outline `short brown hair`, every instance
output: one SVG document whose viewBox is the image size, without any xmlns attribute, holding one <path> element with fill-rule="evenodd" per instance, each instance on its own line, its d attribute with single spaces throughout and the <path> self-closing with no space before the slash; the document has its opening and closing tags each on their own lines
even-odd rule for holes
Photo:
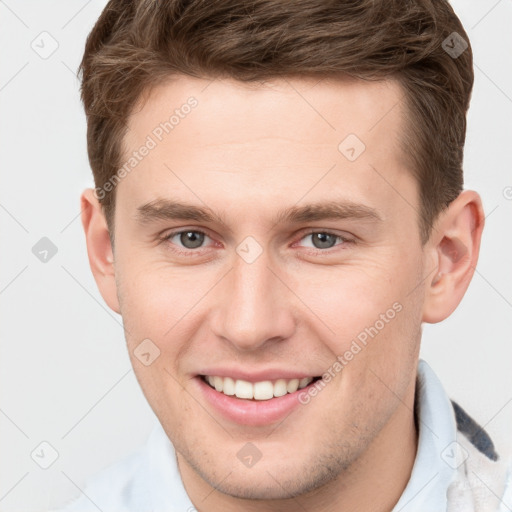
<svg viewBox="0 0 512 512">
<path fill-rule="evenodd" d="M 397 79 L 405 92 L 407 127 L 401 139 L 403 151 L 420 188 L 420 209 L 418 213 L 422 242 L 428 241 L 434 219 L 463 189 L 462 159 L 466 130 L 466 116 L 474 80 L 471 48 L 465 30 L 447 0 L 187 0 L 110 0 L 87 38 L 84 55 L 79 70 L 82 81 L 81 94 L 86 113 L 88 152 L 96 187 L 101 189 L 117 172 L 121 164 L 123 138 L 126 132 L 126 122 L 135 105 L 150 88 L 174 75 L 181 74 L 202 78 L 232 78 L 246 82 L 261 81 L 273 78 L 305 76 L 332 77 L 347 75 L 364 80 Z M 113 190 L 100 199 L 113 241 L 113 218 L 115 195 Z M 454 31 L 457 40 L 468 47 L 459 55 L 445 50 L 454 45 Z"/>
</svg>

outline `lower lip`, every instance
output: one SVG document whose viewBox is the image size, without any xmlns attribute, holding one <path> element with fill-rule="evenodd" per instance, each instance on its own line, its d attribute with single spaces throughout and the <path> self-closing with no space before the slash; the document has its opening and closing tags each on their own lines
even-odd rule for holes
<svg viewBox="0 0 512 512">
<path fill-rule="evenodd" d="M 306 387 L 280 397 L 275 397 L 268 400 L 255 400 L 241 399 L 234 396 L 229 396 L 217 391 L 206 383 L 201 377 L 197 376 L 196 379 L 203 394 L 207 401 L 219 412 L 230 420 L 242 425 L 259 426 L 263 426 L 277 422 L 285 418 L 298 406 L 302 405 L 298 398 L 300 393 L 307 392 L 312 383 Z"/>
</svg>

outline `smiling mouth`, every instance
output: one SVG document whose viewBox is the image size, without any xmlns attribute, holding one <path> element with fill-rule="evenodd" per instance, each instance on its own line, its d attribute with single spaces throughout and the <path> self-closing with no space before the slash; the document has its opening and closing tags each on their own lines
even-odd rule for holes
<svg viewBox="0 0 512 512">
<path fill-rule="evenodd" d="M 255 401 L 268 400 L 289 394 L 304 388 L 321 379 L 321 376 L 313 377 L 307 377 L 300 379 L 279 379 L 271 381 L 249 382 L 244 380 L 227 377 L 200 375 L 198 376 L 210 387 L 223 394 L 241 399 L 251 400 Z"/>
</svg>

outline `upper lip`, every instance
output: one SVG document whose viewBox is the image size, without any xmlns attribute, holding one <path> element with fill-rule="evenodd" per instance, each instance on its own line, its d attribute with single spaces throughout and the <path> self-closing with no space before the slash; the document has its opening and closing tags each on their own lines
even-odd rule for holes
<svg viewBox="0 0 512 512">
<path fill-rule="evenodd" d="M 256 382 L 270 380 L 284 379 L 288 380 L 296 378 L 299 379 L 307 377 L 316 377 L 320 375 L 314 373 L 301 371 L 296 371 L 288 369 L 268 369 L 256 371 L 246 371 L 239 368 L 227 369 L 229 368 L 208 368 L 197 373 L 200 375 L 227 377 L 231 377 L 235 380 L 244 380 L 250 382 Z"/>
</svg>

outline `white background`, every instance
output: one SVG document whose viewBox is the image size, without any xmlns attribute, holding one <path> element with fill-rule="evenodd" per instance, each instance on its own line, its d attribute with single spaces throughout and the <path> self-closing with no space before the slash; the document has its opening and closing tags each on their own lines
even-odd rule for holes
<svg viewBox="0 0 512 512">
<path fill-rule="evenodd" d="M 135 379 L 125 347 L 120 317 L 106 308 L 90 272 L 79 214 L 79 195 L 84 187 L 94 186 L 86 155 L 86 124 L 79 97 L 76 73 L 86 36 L 106 3 L 102 1 L 26 1 L 0 0 L 0 167 L 1 177 L 0 200 L 1 249 L 0 272 L 1 329 L 0 380 L 0 511 L 43 511 L 78 493 L 86 477 L 143 443 L 155 419 Z M 467 31 L 473 47 L 475 64 L 475 84 L 469 119 L 465 158 L 465 187 L 481 192 L 487 216 L 480 259 L 471 286 L 456 312 L 442 324 L 425 325 L 422 352 L 450 395 L 487 429 L 499 447 L 511 448 L 512 402 L 512 242 L 512 199 L 512 172 L 512 40 L 510 36 L 512 5 L 510 1 L 457 0 L 452 3 Z M 44 471 L 29 456 L 42 441 L 48 441 L 60 455 L 53 465 Z M 58 247 L 58 252 L 47 264 L 38 261 L 31 249 L 45 235 Z M 46 37 L 45 49 L 52 48 L 50 36 L 38 34 L 45 31 L 59 44 L 55 52 L 44 60 L 31 47 L 32 41 Z"/>
</svg>

